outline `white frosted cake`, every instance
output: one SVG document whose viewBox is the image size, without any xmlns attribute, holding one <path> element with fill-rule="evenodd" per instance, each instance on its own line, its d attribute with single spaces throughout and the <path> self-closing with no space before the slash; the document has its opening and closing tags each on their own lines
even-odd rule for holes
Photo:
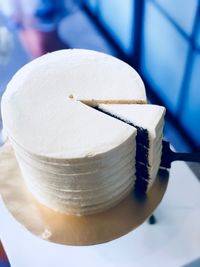
<svg viewBox="0 0 200 267">
<path fill-rule="evenodd" d="M 135 186 L 146 192 L 155 179 L 160 163 L 161 145 L 164 109 L 146 104 L 146 95 L 143 83 L 137 72 L 125 63 L 113 57 L 97 52 L 79 49 L 69 49 L 48 54 L 37 59 L 26 65 L 18 71 L 8 85 L 2 99 L 2 110 L 3 126 L 14 149 L 23 176 L 29 190 L 40 202 L 53 209 L 65 213 L 77 215 L 91 214 L 103 211 L 117 204 L 129 194 Z M 138 174 L 138 166 L 144 166 L 144 171 L 148 165 L 148 182 L 147 187 L 136 186 L 139 181 L 147 178 Z M 146 165 L 140 159 L 139 155 L 143 158 L 143 151 L 138 151 L 143 145 L 147 147 L 148 153 L 148 159 Z M 139 126 L 148 132 L 149 147 L 144 139 L 139 138 Z M 97 105 L 112 115 L 94 108 Z M 125 119 L 116 119 L 112 114 L 122 117 Z M 147 109 L 149 119 L 142 114 L 147 114 Z M 130 120 L 132 124 L 126 122 Z"/>
</svg>

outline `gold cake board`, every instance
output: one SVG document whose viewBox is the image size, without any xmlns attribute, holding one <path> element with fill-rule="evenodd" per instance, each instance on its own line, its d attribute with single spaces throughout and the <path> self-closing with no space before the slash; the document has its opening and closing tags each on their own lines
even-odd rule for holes
<svg viewBox="0 0 200 267">
<path fill-rule="evenodd" d="M 134 193 L 131 194 L 118 205 L 104 212 L 98 214 L 83 216 L 72 216 L 53 211 L 38 202 L 27 189 L 21 174 L 12 149 L 8 141 L 4 146 L 0 148 L 0 192 L 7 208 L 14 218 L 22 225 L 35 235 L 46 240 L 57 243 L 71 245 L 91 245 L 110 241 L 128 233 L 144 222 L 153 212 L 160 202 L 167 188 L 169 173 L 164 170 L 160 170 L 156 180 L 154 184 L 151 188 L 146 197 L 142 198 L 137 197 Z"/>
</svg>

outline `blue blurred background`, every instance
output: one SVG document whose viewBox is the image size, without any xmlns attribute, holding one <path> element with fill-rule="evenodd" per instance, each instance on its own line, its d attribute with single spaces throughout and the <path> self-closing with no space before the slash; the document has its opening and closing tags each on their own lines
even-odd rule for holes
<svg viewBox="0 0 200 267">
<path fill-rule="evenodd" d="M 176 149 L 184 151 L 199 150 L 200 146 L 200 91 L 199 87 L 200 81 L 200 3 L 196 0 L 81 0 L 12 0 L 6 1 L 0 0 L 0 26 L 5 26 L 12 33 L 13 45 L 8 63 L 0 65 L 0 94 L 2 94 L 9 80 L 18 68 L 33 58 L 54 50 L 71 47 L 80 47 L 102 51 L 118 57 L 132 65 L 141 74 L 146 86 L 149 100 L 153 103 L 162 104 L 167 108 L 167 116 L 165 134 Z"/>
</svg>

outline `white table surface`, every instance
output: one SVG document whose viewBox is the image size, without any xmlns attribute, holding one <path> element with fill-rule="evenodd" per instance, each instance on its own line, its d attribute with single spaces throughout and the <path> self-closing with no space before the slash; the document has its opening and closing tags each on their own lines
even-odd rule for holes
<svg viewBox="0 0 200 267">
<path fill-rule="evenodd" d="M 61 267 L 65 266 L 74 267 L 82 266 L 93 267 L 130 267 L 134 266 L 141 267 L 168 266 L 182 266 L 200 257 L 200 183 L 185 163 L 179 162 L 174 162 L 170 174 L 170 179 L 167 191 L 160 205 L 154 213 L 158 221 L 156 225 L 150 225 L 146 222 L 134 231 L 116 240 L 104 244 L 84 247 L 77 247 L 61 245 L 48 242 L 40 239 L 31 234 L 12 218 L 11 214 L 7 210 L 1 198 L 0 201 L 0 238 L 5 248 L 12 267 Z"/>
</svg>

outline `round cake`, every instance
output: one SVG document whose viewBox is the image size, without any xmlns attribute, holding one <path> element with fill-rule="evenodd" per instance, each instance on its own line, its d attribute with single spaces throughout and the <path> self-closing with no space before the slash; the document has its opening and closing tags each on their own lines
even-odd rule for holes
<svg viewBox="0 0 200 267">
<path fill-rule="evenodd" d="M 146 164 L 139 158 L 144 156 L 138 145 L 139 128 L 134 123 L 130 123 L 130 118 L 120 118 L 119 109 L 117 118 L 108 112 L 110 106 L 122 107 L 150 106 L 146 104 L 145 88 L 141 79 L 134 69 L 120 60 L 108 55 L 98 52 L 79 49 L 68 49 L 47 54 L 31 62 L 18 71 L 8 85 L 2 99 L 2 112 L 3 126 L 13 148 L 26 184 L 30 192 L 42 203 L 54 210 L 74 215 L 83 215 L 101 212 L 115 205 L 127 196 L 139 182 L 139 190 L 147 191 L 152 182 L 149 183 L 151 172 L 156 176 L 159 166 L 164 110 L 163 108 L 158 109 L 157 116 L 153 115 L 155 129 L 159 128 L 159 135 L 156 140 L 156 133 L 153 142 L 149 142 L 149 136 L 152 129 L 148 132 L 148 124 L 146 129 L 148 142 L 146 144 L 147 150 L 158 152 L 158 158 L 150 159 L 156 161 L 151 170 L 148 160 L 148 155 L 146 161 L 148 181 L 141 167 Z M 137 117 L 136 111 L 133 116 Z"/>
</svg>

